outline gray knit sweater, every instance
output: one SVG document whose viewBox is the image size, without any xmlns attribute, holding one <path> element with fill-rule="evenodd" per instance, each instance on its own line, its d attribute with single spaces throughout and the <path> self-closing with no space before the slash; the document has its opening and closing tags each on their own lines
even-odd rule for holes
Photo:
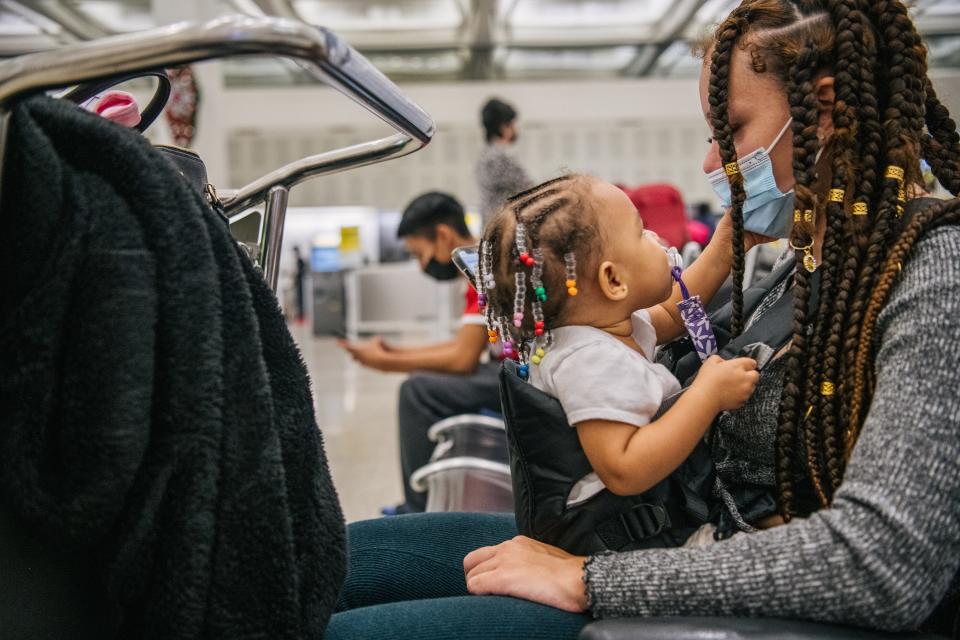
<svg viewBox="0 0 960 640">
<path fill-rule="evenodd" d="M 606 553 L 588 559 L 585 574 L 590 609 L 596 617 L 693 615 L 770 616 L 838 622 L 890 630 L 912 629 L 924 622 L 947 591 L 960 567 L 960 370 L 957 353 L 960 338 L 960 227 L 947 227 L 930 232 L 917 246 L 877 323 L 876 390 L 868 416 L 832 507 L 790 524 L 751 534 L 741 534 L 705 548 Z"/>
</svg>

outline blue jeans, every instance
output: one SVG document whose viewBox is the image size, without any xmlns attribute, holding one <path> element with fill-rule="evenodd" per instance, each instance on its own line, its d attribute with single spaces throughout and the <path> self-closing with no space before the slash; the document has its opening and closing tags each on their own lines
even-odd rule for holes
<svg viewBox="0 0 960 640">
<path fill-rule="evenodd" d="M 325 636 L 326 640 L 358 639 L 369 640 L 501 640 L 514 639 L 573 640 L 590 619 L 588 615 L 564 612 L 554 608 L 510 597 L 469 595 L 466 589 L 463 568 L 463 557 L 478 547 L 498 544 L 515 536 L 516 530 L 513 514 L 465 513 L 427 513 L 356 522 L 348 526 L 348 574 L 336 612 L 332 617 Z"/>
</svg>

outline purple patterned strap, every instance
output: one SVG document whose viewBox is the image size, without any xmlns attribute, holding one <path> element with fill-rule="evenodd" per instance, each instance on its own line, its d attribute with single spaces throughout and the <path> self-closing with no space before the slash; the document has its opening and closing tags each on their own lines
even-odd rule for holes
<svg viewBox="0 0 960 640">
<path fill-rule="evenodd" d="M 672 274 L 680 286 L 683 300 L 677 303 L 682 319 L 695 349 L 702 361 L 717 352 L 717 341 L 699 295 L 690 296 L 688 291 L 681 278 L 681 270 L 673 267 Z"/>
</svg>

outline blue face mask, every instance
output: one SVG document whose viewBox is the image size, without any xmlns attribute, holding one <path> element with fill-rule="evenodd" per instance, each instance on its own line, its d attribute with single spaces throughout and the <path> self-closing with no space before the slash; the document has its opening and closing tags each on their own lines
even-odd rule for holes
<svg viewBox="0 0 960 640">
<path fill-rule="evenodd" d="M 769 237 L 780 238 L 788 238 L 794 206 L 795 195 L 793 189 L 786 193 L 781 192 L 777 186 L 770 157 L 770 153 L 784 135 L 792 122 L 790 118 L 768 148 L 761 147 L 737 161 L 743 175 L 746 198 L 742 208 L 744 229 Z M 731 193 L 729 183 L 723 167 L 706 175 L 725 208 L 731 207 Z"/>
</svg>

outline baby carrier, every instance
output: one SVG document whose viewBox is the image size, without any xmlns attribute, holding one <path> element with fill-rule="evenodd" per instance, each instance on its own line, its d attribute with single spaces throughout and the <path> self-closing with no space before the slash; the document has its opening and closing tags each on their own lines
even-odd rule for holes
<svg viewBox="0 0 960 640">
<path fill-rule="evenodd" d="M 509 448 L 516 520 L 519 533 L 558 546 L 574 554 L 589 554 L 608 549 L 618 551 L 681 545 L 696 529 L 713 518 L 717 507 L 713 500 L 714 472 L 707 440 L 701 441 L 683 464 L 660 483 L 640 495 L 618 496 L 606 489 L 582 503 L 567 506 L 569 491 L 592 468 L 558 400 L 532 386 L 517 374 L 517 365 L 508 359 L 501 370 L 500 388 Z M 730 340 L 731 303 L 727 303 L 710 316 L 721 358 L 747 356 L 755 358 L 760 370 L 792 336 L 792 295 L 784 295 L 764 313 L 769 321 L 755 324 L 735 339 Z M 683 390 L 666 399 L 654 419 L 666 411 L 692 382 L 702 362 L 689 337 L 685 336 L 659 349 L 658 361 L 669 369 L 682 383 Z M 789 260 L 744 293 L 744 317 L 749 317 L 768 293 L 793 274 L 793 261 Z M 812 277 L 811 308 L 816 308 L 817 271 Z"/>
</svg>

